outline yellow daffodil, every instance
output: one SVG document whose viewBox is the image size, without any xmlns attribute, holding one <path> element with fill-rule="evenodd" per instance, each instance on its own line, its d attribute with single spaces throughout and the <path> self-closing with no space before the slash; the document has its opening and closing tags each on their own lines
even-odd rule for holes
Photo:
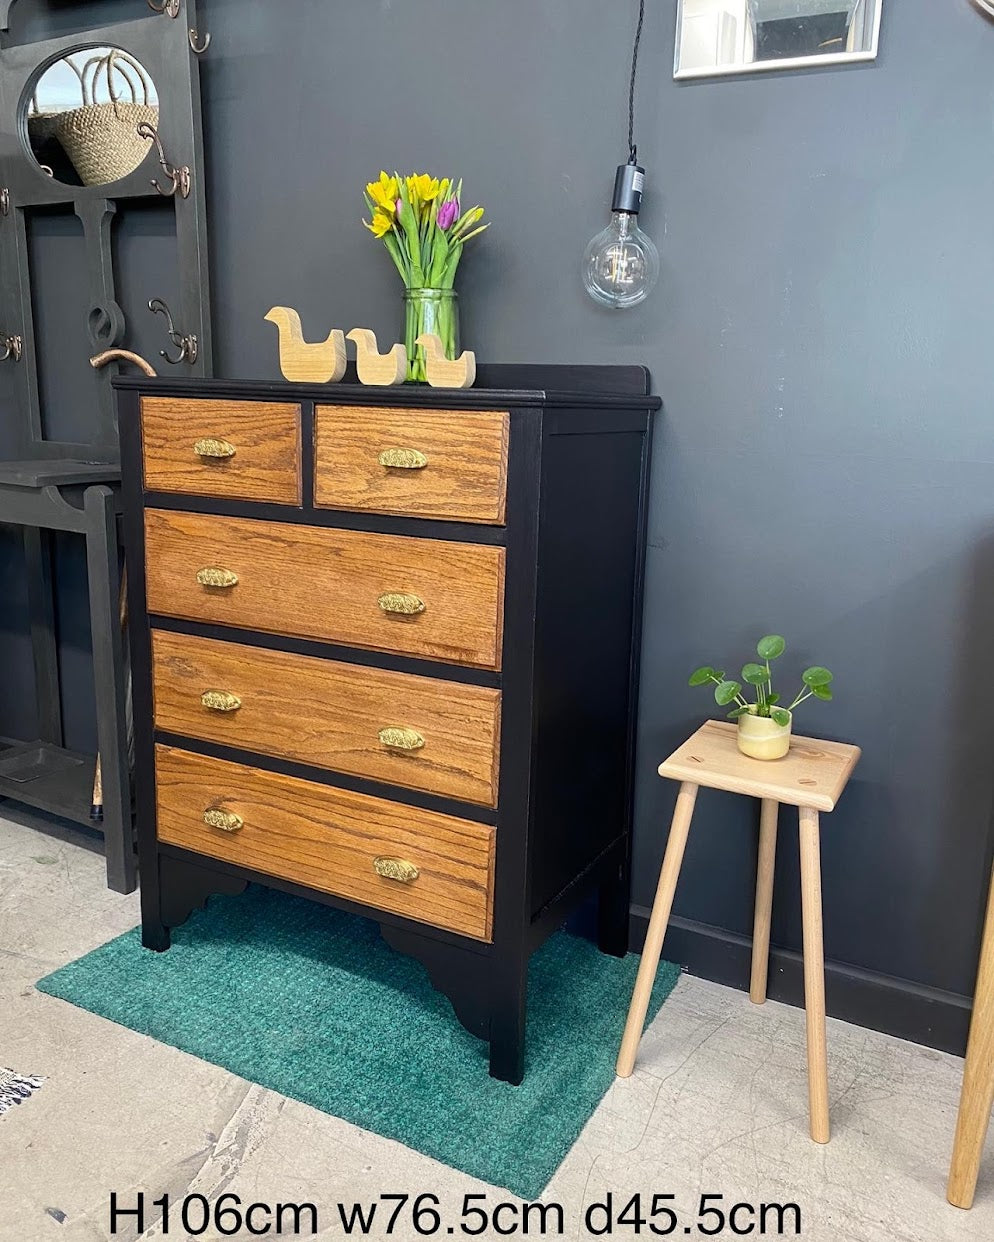
<svg viewBox="0 0 994 1242">
<path fill-rule="evenodd" d="M 381 171 L 379 180 L 367 184 L 366 190 L 369 196 L 376 204 L 379 209 L 392 215 L 395 213 L 399 189 L 397 178 L 388 175 L 385 171 Z"/>
<path fill-rule="evenodd" d="M 378 207 L 373 214 L 372 222 L 362 221 L 365 227 L 371 231 L 376 237 L 380 238 L 390 231 L 394 223 L 393 208 L 388 212 Z"/>
<path fill-rule="evenodd" d="M 418 174 L 407 177 L 407 185 L 408 193 L 412 201 L 416 200 L 423 205 L 430 202 L 438 195 L 440 187 L 439 181 L 428 174 Z"/>
</svg>

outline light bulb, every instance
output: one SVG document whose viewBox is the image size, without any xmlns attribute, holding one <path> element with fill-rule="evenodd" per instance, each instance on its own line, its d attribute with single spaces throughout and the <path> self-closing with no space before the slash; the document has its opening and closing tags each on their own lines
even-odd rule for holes
<svg viewBox="0 0 994 1242">
<path fill-rule="evenodd" d="M 642 167 L 630 163 L 617 167 L 611 223 L 591 240 L 584 255 L 582 273 L 584 285 L 589 295 L 600 304 L 619 309 L 635 306 L 645 300 L 655 285 L 659 272 L 659 256 L 655 244 L 638 226 L 638 215 L 641 205 L 644 171 Z"/>
</svg>

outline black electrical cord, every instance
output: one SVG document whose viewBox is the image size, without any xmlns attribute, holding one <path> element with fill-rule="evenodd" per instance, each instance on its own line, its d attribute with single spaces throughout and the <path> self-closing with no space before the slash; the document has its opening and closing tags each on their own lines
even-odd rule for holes
<svg viewBox="0 0 994 1242">
<path fill-rule="evenodd" d="M 639 49 L 643 28 L 645 12 L 645 0 L 639 0 L 639 14 L 633 49 L 629 96 L 629 123 L 628 132 L 629 158 L 628 162 L 633 165 L 637 163 L 637 149 L 634 139 L 634 125 L 635 95 Z"/>
</svg>

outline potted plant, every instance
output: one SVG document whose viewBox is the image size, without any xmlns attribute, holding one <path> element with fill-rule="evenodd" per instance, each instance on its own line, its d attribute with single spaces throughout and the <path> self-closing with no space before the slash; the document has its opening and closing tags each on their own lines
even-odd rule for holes
<svg viewBox="0 0 994 1242">
<path fill-rule="evenodd" d="M 743 685 L 738 681 L 727 679 L 724 672 L 707 665 L 695 670 L 688 681 L 691 686 L 713 684 L 715 701 L 721 706 L 733 705 L 727 717 L 738 722 L 737 744 L 741 752 L 757 759 L 772 760 L 781 758 L 788 753 L 794 709 L 811 697 L 831 702 L 833 674 L 823 666 L 808 667 L 802 674 L 802 687 L 787 708 L 779 706 L 781 696 L 773 691 L 770 662 L 780 657 L 786 649 L 785 639 L 778 635 L 767 635 L 760 639 L 756 649 L 760 662 L 747 662 L 741 670 L 742 681 L 754 688 L 756 702 L 750 703 L 743 696 Z"/>
</svg>

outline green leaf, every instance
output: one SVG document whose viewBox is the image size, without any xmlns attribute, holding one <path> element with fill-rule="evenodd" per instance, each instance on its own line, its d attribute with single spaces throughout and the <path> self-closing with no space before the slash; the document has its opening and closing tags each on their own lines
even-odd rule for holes
<svg viewBox="0 0 994 1242">
<path fill-rule="evenodd" d="M 833 674 L 826 668 L 819 666 L 811 666 L 802 673 L 802 679 L 807 686 L 812 689 L 816 687 L 825 686 L 829 684 L 833 679 Z"/>
<path fill-rule="evenodd" d="M 731 711 L 727 713 L 727 718 L 730 720 L 734 720 L 745 714 L 750 710 L 748 706 L 738 706 Z"/>
<path fill-rule="evenodd" d="M 716 686 L 714 693 L 716 703 L 721 706 L 726 706 L 735 699 L 741 689 L 741 685 L 737 682 L 729 680 L 725 680 Z"/>
<path fill-rule="evenodd" d="M 782 655 L 786 647 L 786 642 L 784 638 L 778 635 L 767 635 L 759 640 L 757 647 L 757 653 L 762 659 L 767 660 L 775 659 Z"/>
<path fill-rule="evenodd" d="M 688 685 L 693 686 L 697 686 L 705 684 L 713 679 L 716 674 L 714 669 L 710 666 L 702 666 L 694 671 L 689 678 Z"/>
<path fill-rule="evenodd" d="M 781 697 L 780 693 L 774 693 L 767 696 L 767 704 L 771 707 L 780 701 Z"/>
<path fill-rule="evenodd" d="M 769 676 L 765 666 L 755 663 L 748 663 L 743 666 L 741 674 L 744 681 L 751 685 L 763 685 L 768 682 Z"/>
<path fill-rule="evenodd" d="M 834 696 L 832 691 L 828 686 L 820 685 L 811 687 L 814 696 L 823 701 L 832 701 Z"/>
<path fill-rule="evenodd" d="M 791 714 L 785 709 L 777 707 L 772 710 L 771 715 L 772 719 L 781 727 L 785 727 L 789 725 L 791 721 Z"/>
</svg>

